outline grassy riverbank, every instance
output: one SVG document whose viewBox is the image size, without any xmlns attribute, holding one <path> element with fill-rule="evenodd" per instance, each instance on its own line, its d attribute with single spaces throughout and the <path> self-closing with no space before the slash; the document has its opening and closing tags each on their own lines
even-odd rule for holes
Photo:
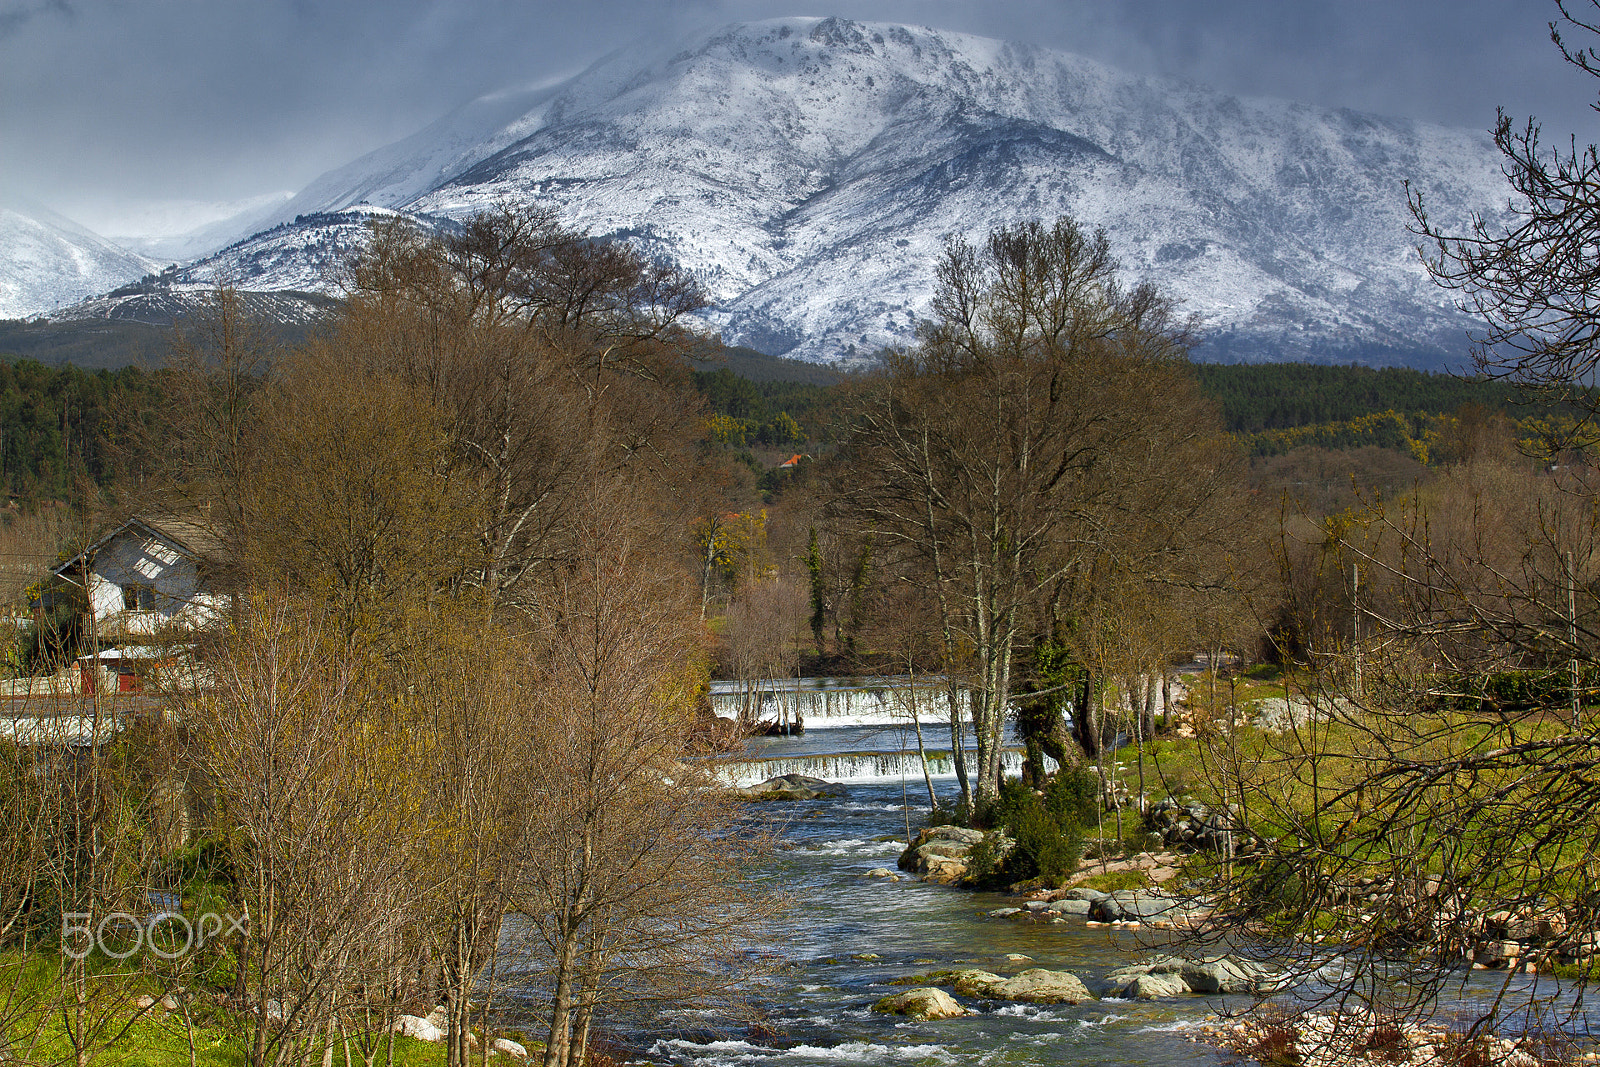
<svg viewBox="0 0 1600 1067">
<path fill-rule="evenodd" d="M 0 955 L 0 1061 L 27 1064 L 105 1064 L 120 1067 L 245 1067 L 250 1061 L 250 1017 L 231 1007 L 221 993 L 203 988 L 174 989 L 141 965 L 137 956 L 121 964 L 104 960 L 76 981 L 64 972 L 61 958 L 47 950 Z M 335 1033 L 331 1051 L 333 1067 L 439 1067 L 446 1062 L 445 1046 L 381 1031 Z M 313 1058 L 323 1063 L 324 1046 Z M 506 1034 L 527 1044 L 521 1034 Z"/>
</svg>

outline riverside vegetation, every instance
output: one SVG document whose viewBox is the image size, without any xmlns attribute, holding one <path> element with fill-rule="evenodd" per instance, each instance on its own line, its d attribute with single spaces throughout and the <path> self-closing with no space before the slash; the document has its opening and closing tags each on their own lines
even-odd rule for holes
<svg viewBox="0 0 1600 1067">
<path fill-rule="evenodd" d="M 743 679 L 867 665 L 922 681 L 941 713 L 915 725 L 919 750 L 941 737 L 958 779 L 948 817 L 1005 831 L 1009 847 L 978 833 L 974 875 L 997 884 L 1059 885 L 1109 823 L 1197 845 L 1179 883 L 1205 903 L 1200 932 L 1246 940 L 1273 984 L 1356 1014 L 1311 1015 L 1244 1047 L 1249 1056 L 1294 1063 L 1322 1018 L 1378 1042 L 1380 1028 L 1426 1013 L 1488 936 L 1505 979 L 1458 1047 L 1507 1022 L 1570 1035 L 1599 954 L 1593 670 L 1600 632 L 1600 506 L 1586 457 L 1597 318 L 1583 279 L 1549 271 L 1585 259 L 1595 151 L 1552 157 L 1504 121 L 1497 134 L 1524 209 L 1509 231 L 1482 222 L 1464 239 L 1439 232 L 1414 202 L 1433 272 L 1487 319 L 1482 369 L 1541 395 L 1536 428 L 1480 407 L 1346 415 L 1346 430 L 1308 437 L 1361 475 L 1342 495 L 1305 489 L 1294 469 L 1257 462 L 1294 493 L 1252 493 L 1251 460 L 1186 361 L 1192 326 L 1160 292 L 1121 284 L 1105 238 L 1067 219 L 1021 223 L 946 243 L 922 340 L 807 411 L 784 389 L 755 398 L 722 375 L 691 378 L 702 292 L 682 272 L 563 228 L 548 211 L 505 206 L 438 238 L 386 223 L 345 278 L 349 297 L 319 334 L 285 352 L 226 289 L 176 340 L 151 412 L 143 378 L 94 379 L 144 414 L 100 419 L 64 403 L 60 462 L 6 459 L 6 477 L 42 496 L 80 469 L 64 548 L 82 549 L 117 511 L 180 514 L 222 546 L 208 579 L 232 606 L 217 632 L 182 636 L 202 683 L 84 701 L 89 744 L 13 736 L 0 806 L 0 1054 L 24 1063 L 85 1066 L 133 1055 L 269 1067 L 487 1058 L 496 1030 L 538 1031 L 546 1067 L 601 1062 L 612 1023 L 627 1011 L 685 1004 L 735 1020 L 774 901 L 751 881 L 767 844 L 714 782 L 704 691 L 713 660 Z M 1170 665 L 1197 651 L 1211 664 L 1276 662 L 1293 682 L 1260 725 L 1245 722 L 1237 677 L 1189 686 L 1189 739 L 1175 740 Z M 49 670 L 99 642 L 66 587 L 40 588 L 32 664 Z M 230 918 L 203 943 L 176 950 L 166 912 Z M 1162 746 L 1186 750 L 1192 790 L 1173 789 Z M 1020 782 L 1001 773 L 1011 724 L 1026 750 Z M 1408 451 L 1415 479 L 1351 446 Z M 431 1014 L 443 1052 L 407 1044 Z M 1297 440 L 1260 438 L 1258 462 Z M 1592 51 L 1565 55 L 1594 75 Z"/>
<path fill-rule="evenodd" d="M 835 386 L 825 425 L 815 407 L 786 422 L 755 406 L 736 427 L 700 406 L 685 361 L 699 343 L 679 323 L 699 298 L 687 281 L 588 243 L 541 216 L 506 211 L 441 242 L 389 230 L 352 270 L 354 296 L 331 332 L 282 354 L 220 293 L 212 322 L 192 324 L 162 380 L 168 410 L 124 436 L 144 475 L 113 485 L 120 506 L 203 517 L 227 551 L 214 580 L 234 598 L 227 628 L 195 647 L 211 684 L 163 697 L 178 725 L 153 722 L 75 760 L 19 748 L 13 843 L 10 1044 L 29 1060 L 92 1063 L 154 1027 L 253 1066 L 406 1057 L 420 1018 L 436 1011 L 451 1065 L 485 1054 L 496 1030 L 540 1036 L 546 1064 L 597 1058 L 609 1016 L 654 1001 L 733 1009 L 750 960 L 739 951 L 774 906 L 743 880 L 764 845 L 684 760 L 705 736 L 701 694 L 714 657 L 739 677 L 782 676 L 811 661 L 886 666 L 929 678 L 946 711 L 935 735 L 977 700 L 978 759 L 958 758 L 957 817 L 1004 830 L 970 864 L 985 885 L 1059 886 L 1092 841 L 1100 854 L 1149 845 L 1140 800 L 1194 792 L 1229 833 L 1229 856 L 1204 832 L 1183 879 L 1205 890 L 1218 921 L 1370 943 L 1370 913 L 1285 888 L 1308 874 L 1277 876 L 1344 802 L 1327 791 L 1388 766 L 1348 752 L 1403 683 L 1371 645 L 1376 622 L 1403 620 L 1423 516 L 1434 539 L 1502 534 L 1511 553 L 1534 514 L 1554 517 L 1570 486 L 1517 454 L 1507 425 L 1489 420 L 1404 503 L 1277 523 L 1247 491 L 1247 464 L 1183 362 L 1184 326 L 1155 293 L 1119 288 L 1101 237 L 1064 222 L 1002 230 L 981 248 L 952 242 L 941 274 L 945 329 L 883 374 Z M 249 914 L 249 926 L 172 962 L 148 945 L 122 965 L 62 953 L 60 914 L 148 915 L 151 891 L 177 899 L 187 914 Z M 1288 714 L 1286 733 L 1269 735 L 1235 721 L 1258 681 L 1210 676 L 1189 685 L 1186 740 L 1163 686 L 1173 654 L 1200 649 L 1212 660 L 1293 659 L 1300 706 L 1339 707 L 1339 716 Z M 1461 653 L 1452 664 L 1461 694 L 1439 705 L 1489 738 L 1510 713 Z M 1001 730 L 1013 704 L 1028 757 L 1021 782 L 998 773 Z M 747 457 L 799 449 L 812 459 L 759 485 Z M 1369 848 L 1327 885 L 1388 884 Z M 71 655 L 93 636 L 78 625 L 40 655 Z M 1500 564 L 1452 556 L 1455 582 Z M 614 286 L 574 311 L 567 294 L 599 283 Z M 1357 601 L 1343 578 L 1352 560 L 1369 569 Z M 177 1012 L 129 1010 L 139 994 L 177 1004 Z M 1425 971 L 1447 957 L 1422 938 L 1415 956 Z M 1351 667 L 1359 649 L 1365 689 L 1352 704 Z M 1492 501 L 1501 524 L 1464 519 Z M 1141 877 L 1102 875 L 1107 890 Z"/>
</svg>

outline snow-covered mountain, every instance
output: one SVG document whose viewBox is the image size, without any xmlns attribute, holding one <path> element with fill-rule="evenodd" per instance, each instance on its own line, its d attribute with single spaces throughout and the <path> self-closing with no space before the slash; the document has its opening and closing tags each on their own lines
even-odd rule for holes
<svg viewBox="0 0 1600 1067">
<path fill-rule="evenodd" d="M 827 361 L 909 340 L 926 309 L 942 234 L 982 236 L 1001 222 L 1069 213 L 1107 231 L 1128 278 L 1154 280 L 1202 317 L 1216 357 L 1439 360 L 1460 351 L 1463 320 L 1423 273 L 1407 229 L 1406 180 L 1425 193 L 1435 219 L 1448 224 L 1504 203 L 1504 183 L 1488 135 L 1279 101 L 1239 98 L 1176 82 L 1132 76 L 1069 53 L 927 29 L 829 19 L 791 18 L 728 27 L 663 49 L 616 52 L 566 83 L 487 96 L 414 135 L 323 176 L 283 207 L 269 229 L 189 268 L 184 280 L 227 279 L 244 288 L 328 288 L 332 258 L 360 238 L 351 221 L 370 209 L 457 219 L 507 200 L 553 203 L 574 226 L 675 259 L 699 277 L 717 302 L 707 318 L 729 340 L 776 354 Z"/>
<path fill-rule="evenodd" d="M 157 267 L 154 262 L 118 246 L 92 232 L 35 204 L 0 206 L 0 318 L 21 318 L 73 303 L 139 278 Z"/>
</svg>

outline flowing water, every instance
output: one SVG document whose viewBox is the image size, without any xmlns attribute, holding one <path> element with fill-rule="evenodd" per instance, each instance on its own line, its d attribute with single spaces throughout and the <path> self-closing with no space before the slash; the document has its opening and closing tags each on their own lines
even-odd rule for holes
<svg viewBox="0 0 1600 1067">
<path fill-rule="evenodd" d="M 763 805 L 754 817 L 779 819 L 783 846 L 765 877 L 795 902 L 768 951 L 779 954 L 788 967 L 757 993 L 768 1018 L 760 1038 L 741 1032 L 720 1035 L 693 1032 L 703 1022 L 690 1018 L 659 1021 L 690 1031 L 682 1036 L 659 1036 L 649 1047 L 645 1058 L 661 1063 L 798 1067 L 829 1064 L 1210 1064 L 1222 1061 L 1187 1038 L 1195 1024 L 1216 1006 L 1201 999 L 1143 1003 L 1110 1001 L 1071 1006 L 1041 1006 L 962 1000 L 981 1013 L 963 1019 L 922 1022 L 871 1013 L 872 1003 L 900 990 L 891 980 L 937 969 L 971 967 L 1009 975 L 1030 967 L 1065 968 L 1089 980 L 1153 949 L 1135 933 L 1087 928 L 1080 919 L 1042 926 L 985 917 L 986 911 L 1016 903 L 996 894 L 977 894 L 913 881 L 865 877 L 870 869 L 893 868 L 904 843 L 907 819 L 917 829 L 929 811 L 925 785 L 897 780 L 852 782 L 847 799 Z M 935 782 L 944 803 L 954 803 L 954 782 Z"/>
<path fill-rule="evenodd" d="M 913 733 L 902 717 L 882 726 L 859 722 L 878 698 L 818 687 L 848 726 L 821 727 L 811 711 L 803 737 L 754 739 L 734 776 L 747 783 L 794 770 L 845 784 L 849 795 L 840 799 L 750 805 L 748 819 L 777 827 L 782 846 L 761 877 L 794 905 L 762 952 L 783 961 L 777 974 L 760 985 L 754 997 L 766 1020 L 758 1027 L 715 1026 L 703 1016 L 681 1015 L 639 1020 L 629 1040 L 638 1058 L 656 1064 L 722 1067 L 808 1067 L 846 1063 L 898 1065 L 1216 1065 L 1227 1061 L 1191 1037 L 1203 1020 L 1225 1006 L 1222 998 L 1191 997 L 1154 1002 L 1100 1001 L 1069 1007 L 961 1000 L 979 1013 L 956 1020 L 919 1022 L 870 1012 L 872 1003 L 903 988 L 892 980 L 937 969 L 971 967 L 1009 975 L 1030 967 L 1070 970 L 1090 983 L 1111 970 L 1162 950 L 1159 933 L 1087 927 L 1079 918 L 1046 925 L 988 918 L 986 911 L 1016 904 L 1012 899 L 924 884 L 902 874 L 900 882 L 866 875 L 877 867 L 893 870 L 908 833 L 923 826 L 930 804 Z M 956 789 L 945 754 L 934 785 L 942 804 L 953 805 Z M 950 730 L 934 728 L 924 723 L 926 746 L 948 753 Z"/>
<path fill-rule="evenodd" d="M 640 1046 L 646 1060 L 662 1064 L 795 1067 L 847 1063 L 908 1065 L 1064 1063 L 1152 1065 L 1221 1063 L 1219 1057 L 1188 1039 L 1197 1023 L 1218 1006 L 1199 998 L 1161 1003 L 1109 1001 L 1067 1007 L 962 1000 L 980 1013 L 963 1019 L 920 1022 L 870 1012 L 874 1001 L 905 988 L 892 980 L 933 970 L 967 966 L 1007 975 L 1032 967 L 1070 970 L 1088 980 L 1160 948 L 1148 934 L 1089 928 L 1079 918 L 1047 925 L 988 918 L 984 913 L 1016 901 L 921 883 L 897 871 L 900 881 L 866 875 L 876 868 L 894 869 L 908 832 L 924 826 L 931 804 L 904 695 L 904 680 L 874 680 L 874 684 L 802 683 L 772 695 L 761 717 L 772 719 L 774 699 L 800 707 L 807 729 L 800 737 L 755 738 L 728 776 L 739 785 L 793 772 L 845 784 L 848 795 L 842 799 L 751 805 L 749 819 L 776 825 L 782 845 L 762 878 L 794 902 L 771 943 L 760 948 L 784 961 L 781 970 L 757 990 L 756 1000 L 766 1017 L 754 1036 L 746 1027 L 718 1033 L 696 1016 L 657 1019 Z M 952 807 L 956 797 L 949 727 L 924 707 L 923 736 L 940 803 Z M 1020 751 L 1006 753 L 1010 774 L 1020 767 Z M 732 715 L 736 693 L 716 710 Z"/>
</svg>

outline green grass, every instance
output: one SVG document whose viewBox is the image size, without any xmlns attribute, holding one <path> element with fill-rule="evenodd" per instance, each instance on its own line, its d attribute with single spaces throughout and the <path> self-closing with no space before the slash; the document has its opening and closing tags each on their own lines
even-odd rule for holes
<svg viewBox="0 0 1600 1067">
<path fill-rule="evenodd" d="M 96 1043 L 91 1062 L 109 1067 L 191 1067 L 190 1031 L 181 1012 L 166 1012 L 158 1006 L 139 1014 L 132 1001 L 141 994 L 159 998 L 165 991 L 155 976 L 103 965 L 93 969 L 88 985 L 91 1003 L 102 1004 L 106 1024 L 99 1028 L 107 1039 Z M 54 994 L 60 977 L 57 957 L 41 951 L 23 955 L 15 952 L 0 954 L 0 1020 L 15 1056 L 37 1063 L 72 1063 L 73 1053 Z M 189 1002 L 193 1028 L 193 1067 L 243 1067 L 248 1061 L 249 1019 L 218 1004 L 214 998 L 198 992 Z M 394 1067 L 437 1067 L 445 1062 L 445 1046 L 397 1036 L 394 1043 Z M 335 1067 L 345 1067 L 342 1044 L 335 1042 Z M 359 1052 L 352 1037 L 352 1067 L 360 1067 Z"/>
<path fill-rule="evenodd" d="M 1105 892 L 1146 889 L 1153 888 L 1154 884 L 1147 872 L 1139 870 L 1124 870 L 1095 875 L 1074 883 L 1075 886 Z"/>
</svg>

